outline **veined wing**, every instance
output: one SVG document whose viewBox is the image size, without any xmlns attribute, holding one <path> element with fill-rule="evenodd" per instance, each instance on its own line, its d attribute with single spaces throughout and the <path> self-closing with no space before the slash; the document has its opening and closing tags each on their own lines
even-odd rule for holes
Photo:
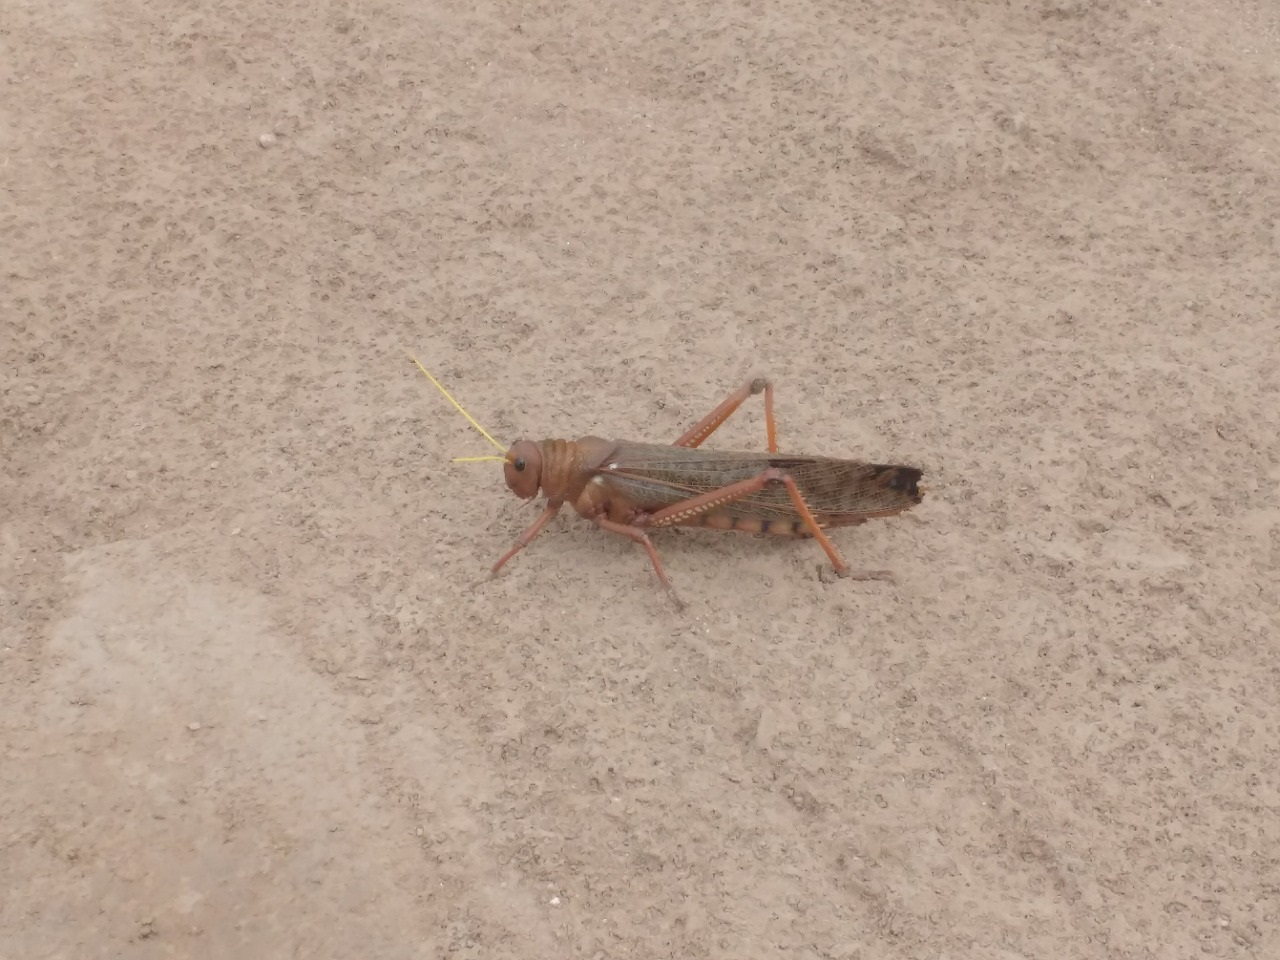
<svg viewBox="0 0 1280 960">
<path fill-rule="evenodd" d="M 639 507 L 652 511 L 729 484 L 754 477 L 769 467 L 776 467 L 790 474 L 820 523 L 837 522 L 842 518 L 867 517 L 897 513 L 921 501 L 917 485 L 922 472 L 914 468 L 804 455 L 711 451 L 662 445 L 623 442 L 597 470 Z M 754 516 L 769 519 L 793 518 L 796 513 L 785 487 L 772 486 L 716 510 L 734 516 Z"/>
</svg>

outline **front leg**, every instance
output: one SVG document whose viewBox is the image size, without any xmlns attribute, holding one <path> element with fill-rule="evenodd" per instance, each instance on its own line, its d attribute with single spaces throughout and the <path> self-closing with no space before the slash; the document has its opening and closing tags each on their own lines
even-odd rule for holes
<svg viewBox="0 0 1280 960">
<path fill-rule="evenodd" d="M 534 523 L 523 532 L 518 538 L 514 546 L 500 558 L 491 569 L 490 577 L 496 576 L 500 569 L 517 553 L 534 540 L 550 520 L 556 515 L 563 505 L 563 501 L 550 502 Z"/>
</svg>

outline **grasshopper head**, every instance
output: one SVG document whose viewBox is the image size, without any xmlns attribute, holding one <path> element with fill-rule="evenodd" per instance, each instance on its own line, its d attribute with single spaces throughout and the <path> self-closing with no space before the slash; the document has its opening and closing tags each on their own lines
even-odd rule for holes
<svg viewBox="0 0 1280 960">
<path fill-rule="evenodd" d="M 540 446 L 533 441 L 523 440 L 512 445 L 505 458 L 504 473 L 506 483 L 513 493 L 525 501 L 537 495 L 541 484 L 542 466 L 542 454 Z"/>
</svg>

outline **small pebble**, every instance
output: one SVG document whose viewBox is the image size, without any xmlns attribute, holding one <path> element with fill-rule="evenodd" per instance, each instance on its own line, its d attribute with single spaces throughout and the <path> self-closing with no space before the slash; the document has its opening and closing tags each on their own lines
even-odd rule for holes
<svg viewBox="0 0 1280 960">
<path fill-rule="evenodd" d="M 276 136 L 272 133 L 268 132 L 261 134 L 258 138 L 258 142 L 261 148 L 266 149 L 275 145 L 276 141 Z"/>
<path fill-rule="evenodd" d="M 200 730 L 202 726 L 201 723 L 193 721 L 187 724 L 187 729 L 193 732 Z"/>
</svg>

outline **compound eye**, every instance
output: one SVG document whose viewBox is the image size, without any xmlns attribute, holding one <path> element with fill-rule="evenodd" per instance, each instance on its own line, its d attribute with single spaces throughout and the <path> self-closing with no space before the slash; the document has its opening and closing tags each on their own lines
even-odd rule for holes
<svg viewBox="0 0 1280 960">
<path fill-rule="evenodd" d="M 526 465 L 525 457 L 517 457 L 514 461 L 513 465 L 516 471 L 521 472 L 525 471 Z"/>
</svg>

